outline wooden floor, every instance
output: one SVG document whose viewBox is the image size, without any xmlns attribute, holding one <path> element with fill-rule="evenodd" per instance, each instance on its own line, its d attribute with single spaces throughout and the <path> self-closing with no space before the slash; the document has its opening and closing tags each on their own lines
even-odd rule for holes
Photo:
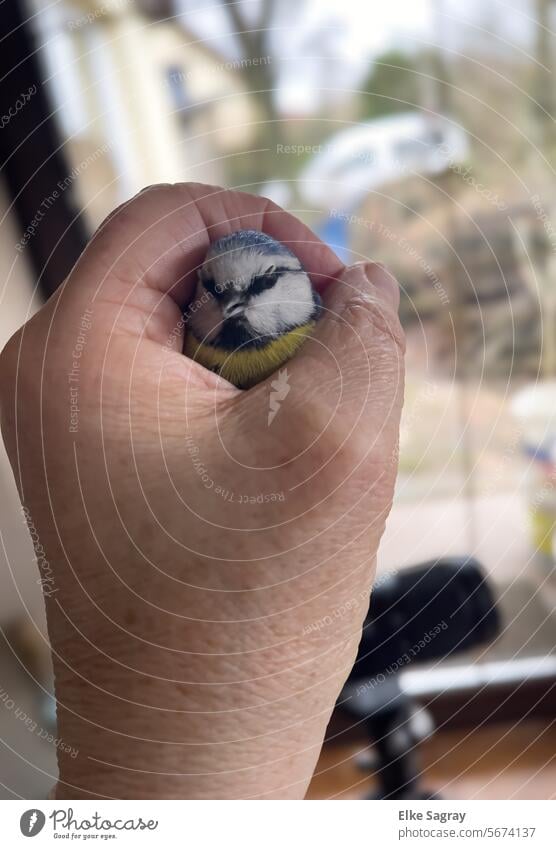
<svg viewBox="0 0 556 849">
<path fill-rule="evenodd" d="M 553 722 L 537 720 L 509 725 L 495 725 L 474 731 L 462 729 L 436 734 L 420 747 L 420 760 L 422 768 L 422 788 L 437 792 L 447 799 L 556 799 L 556 718 Z M 354 799 L 363 798 L 372 791 L 375 782 L 356 764 L 354 755 L 365 750 L 365 740 L 358 744 L 330 744 L 324 748 L 308 795 L 308 799 Z"/>
</svg>

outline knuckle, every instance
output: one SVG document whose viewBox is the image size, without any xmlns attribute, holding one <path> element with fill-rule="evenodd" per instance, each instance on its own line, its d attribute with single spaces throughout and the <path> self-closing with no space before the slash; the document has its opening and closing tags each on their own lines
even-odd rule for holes
<svg viewBox="0 0 556 849">
<path fill-rule="evenodd" d="M 353 330 L 365 332 L 371 329 L 377 338 L 383 341 L 387 339 L 392 341 L 401 353 L 405 353 L 405 335 L 397 314 L 391 307 L 370 294 L 359 293 L 350 298 L 345 305 L 341 317 Z"/>
<path fill-rule="evenodd" d="M 5 394 L 11 390 L 17 371 L 21 347 L 21 330 L 17 330 L 10 338 L 0 353 L 0 398 L 4 403 Z"/>
<path fill-rule="evenodd" d="M 139 191 L 136 197 L 140 197 L 146 194 L 159 192 L 162 190 L 174 189 L 174 184 L 167 182 L 166 183 L 160 182 L 161 183 L 156 183 L 145 186 Z"/>
<path fill-rule="evenodd" d="M 21 349 L 21 331 L 16 331 L 9 340 L 0 354 L 0 425 L 6 444 L 10 441 L 10 434 L 12 433 L 15 421 L 15 409 L 16 387 L 20 370 L 19 364 Z"/>
</svg>

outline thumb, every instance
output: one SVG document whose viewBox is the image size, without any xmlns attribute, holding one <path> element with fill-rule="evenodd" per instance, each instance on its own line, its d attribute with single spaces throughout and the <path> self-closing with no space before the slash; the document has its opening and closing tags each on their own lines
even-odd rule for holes
<svg viewBox="0 0 556 849">
<path fill-rule="evenodd" d="M 282 426 L 297 433 L 301 444 L 299 450 L 319 445 L 325 448 L 323 462 L 327 455 L 340 455 L 351 469 L 360 463 L 368 470 L 368 463 L 393 463 L 397 455 L 399 422 L 403 397 L 403 374 L 404 336 L 397 314 L 399 299 L 397 282 L 383 267 L 372 263 L 361 263 L 346 268 L 337 281 L 330 284 L 325 293 L 323 304 L 323 313 L 314 335 L 305 342 L 299 353 L 287 366 L 290 391 L 286 400 Z"/>
</svg>

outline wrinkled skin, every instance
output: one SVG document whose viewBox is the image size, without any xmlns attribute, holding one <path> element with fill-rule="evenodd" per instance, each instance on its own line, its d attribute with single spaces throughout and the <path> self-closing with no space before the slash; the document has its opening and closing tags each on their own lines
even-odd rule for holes
<svg viewBox="0 0 556 849">
<path fill-rule="evenodd" d="M 376 552 L 392 500 L 402 393 L 403 339 L 397 316 L 397 285 L 379 265 L 346 267 L 302 225 L 265 199 L 195 184 L 150 187 L 108 217 L 57 294 L 10 340 L 0 359 L 2 429 L 23 504 L 28 508 L 53 574 L 44 581 L 49 632 L 54 657 L 60 738 L 79 752 L 76 757 L 59 749 L 58 798 L 302 798 L 311 777 L 332 708 L 355 657 L 375 567 Z M 271 379 L 244 393 L 184 357 L 181 311 L 193 294 L 196 272 L 210 241 L 237 228 L 264 230 L 294 249 L 323 295 L 324 313 L 315 335 L 288 365 L 288 393 L 268 426 Z M 77 383 L 69 384 L 77 338 L 82 334 Z M 70 420 L 70 386 L 77 386 L 77 416 Z"/>
</svg>

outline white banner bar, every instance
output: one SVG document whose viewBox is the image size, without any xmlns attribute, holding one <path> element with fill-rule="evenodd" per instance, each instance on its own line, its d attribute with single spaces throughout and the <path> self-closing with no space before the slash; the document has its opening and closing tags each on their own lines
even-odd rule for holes
<svg viewBox="0 0 556 849">
<path fill-rule="evenodd" d="M 0 845 L 10 849 L 36 838 L 36 846 L 62 846 L 77 842 L 98 846 L 109 841 L 120 847 L 141 846 L 211 849 L 309 849 L 388 849 L 392 847 L 491 847 L 534 847 L 554 849 L 556 842 L 554 822 L 556 811 L 554 802 L 526 801 L 437 801 L 431 802 L 349 801 L 276 802 L 254 801 L 88 801 L 60 802 L 0 801 L 0 819 L 2 826 Z"/>
</svg>

